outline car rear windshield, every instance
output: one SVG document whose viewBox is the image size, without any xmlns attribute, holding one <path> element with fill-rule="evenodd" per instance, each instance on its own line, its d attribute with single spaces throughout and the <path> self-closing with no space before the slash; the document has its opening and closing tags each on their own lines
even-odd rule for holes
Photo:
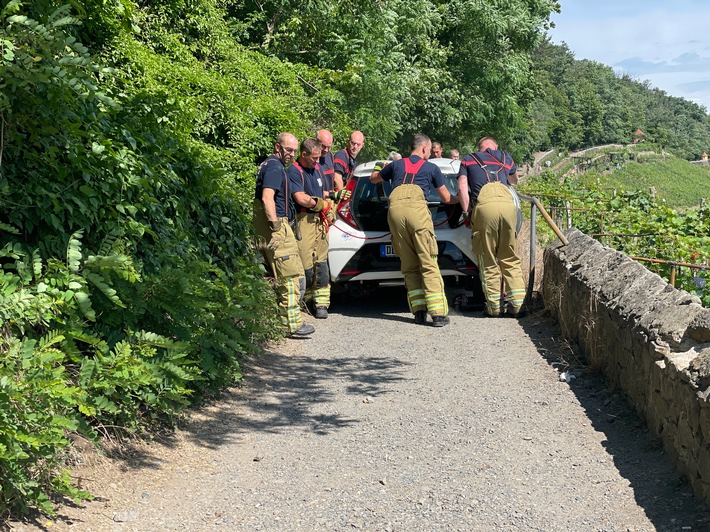
<svg viewBox="0 0 710 532">
<path fill-rule="evenodd" d="M 356 177 L 357 181 L 351 200 L 352 213 L 360 228 L 365 231 L 389 231 L 387 220 L 388 198 L 393 186 L 387 181 L 375 185 L 371 183 L 368 176 Z M 427 199 L 435 226 L 443 224 L 456 212 L 452 207 L 442 203 L 437 191 L 432 188 Z M 457 176 L 453 174 L 444 174 L 447 188 L 453 196 L 458 192 Z"/>
</svg>

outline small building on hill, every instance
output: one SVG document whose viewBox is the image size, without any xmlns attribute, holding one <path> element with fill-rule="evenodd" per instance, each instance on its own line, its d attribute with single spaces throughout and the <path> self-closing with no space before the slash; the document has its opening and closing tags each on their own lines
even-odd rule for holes
<svg viewBox="0 0 710 532">
<path fill-rule="evenodd" d="M 708 161 L 708 154 L 704 151 L 701 156 L 701 159 L 704 161 Z"/>
<path fill-rule="evenodd" d="M 633 141 L 631 141 L 635 144 L 636 144 L 643 141 L 645 136 L 643 131 L 639 129 L 637 129 L 634 133 Z"/>
</svg>

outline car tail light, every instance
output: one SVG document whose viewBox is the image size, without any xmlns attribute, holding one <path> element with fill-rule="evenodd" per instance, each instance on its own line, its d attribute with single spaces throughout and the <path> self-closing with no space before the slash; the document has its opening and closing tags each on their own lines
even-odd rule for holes
<svg viewBox="0 0 710 532">
<path fill-rule="evenodd" d="M 348 182 L 345 188 L 351 192 L 351 196 L 346 200 L 341 202 L 338 206 L 337 211 L 342 220 L 355 229 L 361 230 L 360 229 L 352 213 L 352 203 L 353 193 L 357 182 L 357 178 L 351 178 Z"/>
</svg>

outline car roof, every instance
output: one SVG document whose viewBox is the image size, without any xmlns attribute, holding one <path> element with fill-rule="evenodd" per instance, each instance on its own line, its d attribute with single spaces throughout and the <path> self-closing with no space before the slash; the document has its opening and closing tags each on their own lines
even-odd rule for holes
<svg viewBox="0 0 710 532">
<path fill-rule="evenodd" d="M 455 160 L 448 158 L 432 158 L 428 160 L 436 165 L 441 169 L 442 173 L 452 175 L 450 174 L 457 175 L 459 170 L 460 160 Z M 371 176 L 370 175 L 373 171 L 376 164 L 383 160 L 375 160 L 358 165 L 353 173 L 357 177 Z"/>
</svg>

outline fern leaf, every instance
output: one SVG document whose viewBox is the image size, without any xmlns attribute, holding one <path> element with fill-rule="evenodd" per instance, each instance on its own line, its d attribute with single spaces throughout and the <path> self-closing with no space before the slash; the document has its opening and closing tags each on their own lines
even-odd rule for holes
<svg viewBox="0 0 710 532">
<path fill-rule="evenodd" d="M 107 234 L 104 239 L 99 248 L 99 254 L 104 256 L 109 255 L 114 251 L 114 246 L 119 236 L 119 232 L 114 229 Z"/>
<path fill-rule="evenodd" d="M 82 257 L 81 248 L 81 242 L 80 240 L 83 235 L 83 230 L 79 230 L 72 234 L 69 240 L 67 248 L 67 266 L 71 273 L 78 273 Z"/>
<path fill-rule="evenodd" d="M 66 336 L 70 336 L 72 340 L 77 340 L 85 343 L 95 347 L 98 352 L 105 354 L 109 353 L 108 345 L 105 341 L 98 337 L 81 330 L 73 330 L 69 332 L 65 331 Z"/>
<path fill-rule="evenodd" d="M 21 234 L 20 230 L 19 230 L 13 226 L 5 223 L 0 222 L 0 230 L 11 234 L 17 235 Z"/>
<path fill-rule="evenodd" d="M 40 340 L 40 348 L 44 349 L 52 346 L 56 344 L 64 341 L 65 337 L 58 331 L 50 331 L 44 336 Z"/>
<path fill-rule="evenodd" d="M 35 249 L 32 254 L 32 260 L 34 276 L 36 280 L 40 278 L 42 274 L 43 269 L 43 265 L 39 250 L 40 249 Z"/>
<path fill-rule="evenodd" d="M 85 272 L 84 277 L 90 281 L 111 301 L 116 305 L 122 308 L 126 308 L 126 306 L 117 295 L 116 290 L 109 286 L 103 277 L 97 273 Z"/>
<path fill-rule="evenodd" d="M 79 384 L 84 385 L 88 384 L 91 380 L 91 378 L 96 368 L 96 364 L 94 360 L 90 358 L 83 358 L 80 373 L 80 379 Z"/>
<path fill-rule="evenodd" d="M 96 321 L 96 316 L 95 312 L 92 307 L 90 298 L 88 293 L 82 292 L 75 292 L 74 297 L 82 313 L 88 320 L 92 321 Z"/>
<path fill-rule="evenodd" d="M 146 331 L 141 331 L 135 334 L 135 338 L 139 341 L 146 343 L 146 344 L 167 349 L 175 347 L 175 343 L 171 340 L 165 337 L 152 332 Z"/>
<path fill-rule="evenodd" d="M 184 381 L 189 381 L 193 380 L 193 376 L 175 364 L 166 361 L 160 364 L 159 366 L 162 370 L 175 377 Z"/>
</svg>

